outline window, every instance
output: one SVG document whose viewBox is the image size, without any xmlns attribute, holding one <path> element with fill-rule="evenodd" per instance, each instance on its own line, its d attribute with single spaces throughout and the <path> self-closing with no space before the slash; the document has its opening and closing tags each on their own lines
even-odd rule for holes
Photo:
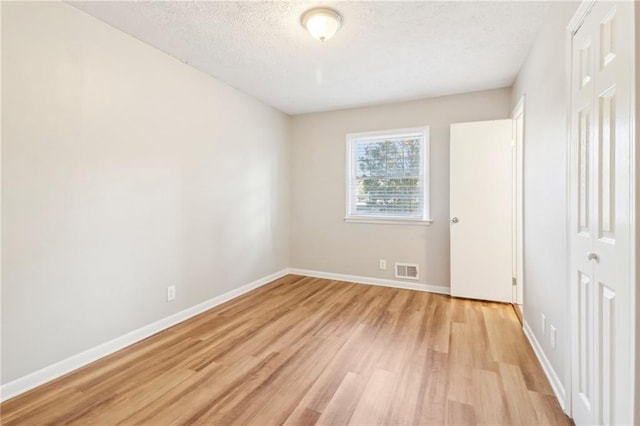
<svg viewBox="0 0 640 426">
<path fill-rule="evenodd" d="M 345 220 L 355 222 L 394 223 L 429 223 L 429 192 L 428 171 L 429 127 L 354 134 L 347 134 L 347 212 Z"/>
</svg>

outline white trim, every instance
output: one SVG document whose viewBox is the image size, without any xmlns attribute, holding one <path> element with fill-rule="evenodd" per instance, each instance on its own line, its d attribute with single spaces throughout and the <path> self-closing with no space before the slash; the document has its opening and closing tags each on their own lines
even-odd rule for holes
<svg viewBox="0 0 640 426">
<path fill-rule="evenodd" d="M 425 126 L 420 126 L 408 128 L 394 129 L 381 130 L 377 131 L 361 132 L 354 132 L 346 134 L 347 139 L 352 139 L 356 138 L 360 140 L 376 140 L 386 136 L 392 135 L 399 138 L 405 137 L 409 137 L 424 133 L 429 126 L 423 125 Z"/>
<path fill-rule="evenodd" d="M 73 371 L 106 356 L 184 321 L 210 309 L 284 276 L 290 272 L 287 268 L 283 270 L 261 278 L 243 286 L 176 313 L 121 336 L 34 372 L 6 384 L 0 386 L 0 401 L 5 401 L 18 395 Z"/>
<path fill-rule="evenodd" d="M 569 347 L 565 352 L 565 381 L 567 396 L 565 413 L 573 417 L 573 367 L 572 362 L 574 354 L 574 340 L 573 331 L 576 327 L 573 323 L 574 307 L 572 283 L 571 264 L 571 210 L 570 206 L 571 194 L 571 168 L 572 158 L 571 154 L 572 118 L 572 66 L 573 26 L 574 16 L 567 27 L 565 33 L 565 81 L 566 127 L 565 131 L 566 135 L 565 195 L 565 249 L 566 255 L 565 264 L 565 277 L 566 313 L 565 320 L 568 325 L 567 332 Z M 579 9 L 583 7 L 584 1 Z"/>
<path fill-rule="evenodd" d="M 391 218 L 380 217 L 370 216 L 353 216 L 349 217 L 345 217 L 344 221 L 348 223 L 356 223 L 375 224 L 398 225 L 428 226 L 432 224 L 432 220 L 413 219 Z"/>
<path fill-rule="evenodd" d="M 516 285 L 514 289 L 514 302 L 522 308 L 524 302 L 523 298 L 524 280 L 524 154 L 526 123 L 525 110 L 526 94 L 522 94 L 511 114 L 511 118 L 513 121 L 513 174 L 512 178 L 513 182 L 513 215 L 512 219 L 513 245 L 512 261 L 513 265 L 513 275 L 516 279 Z M 522 137 L 518 138 L 517 127 L 517 119 L 522 116 Z"/>
<path fill-rule="evenodd" d="M 527 322 L 526 319 L 523 323 L 523 330 L 545 374 L 551 385 L 555 395 L 561 407 L 566 414 L 567 412 L 567 406 L 565 403 L 565 389 L 562 383 L 545 354 L 541 346 Z"/>
<path fill-rule="evenodd" d="M 636 65 L 640 63 L 640 59 L 636 56 L 640 53 L 640 4 L 637 1 L 633 5 L 635 16 L 634 24 L 635 48 L 632 52 L 633 58 L 631 62 L 632 71 L 630 75 L 635 76 L 630 83 L 631 100 L 630 115 L 630 136 L 631 140 L 630 149 L 630 192 L 631 196 L 630 209 L 631 244 L 630 256 L 631 262 L 630 280 L 631 286 L 630 296 L 631 308 L 631 318 L 638 325 L 637 284 L 640 277 L 638 270 L 638 261 L 640 257 L 638 250 L 640 246 L 640 234 L 638 230 L 638 207 L 640 203 L 640 188 L 638 184 L 638 164 L 640 160 L 640 140 L 638 136 L 639 116 L 638 105 L 640 105 L 640 99 L 636 96 L 640 93 L 638 85 L 640 81 L 639 70 Z M 636 425 L 640 421 L 640 408 L 637 403 L 637 398 L 639 391 L 637 374 L 640 361 L 636 360 L 639 352 L 638 327 L 633 325 L 630 329 L 630 337 L 631 347 L 635 355 L 632 359 L 629 374 L 633 379 L 631 383 L 632 417 Z"/>
<path fill-rule="evenodd" d="M 317 271 L 294 268 L 290 268 L 289 273 L 293 274 L 326 279 L 361 284 L 388 287 L 412 290 L 449 295 L 451 289 L 447 286 L 423 284 L 376 278 L 350 275 Z"/>
</svg>

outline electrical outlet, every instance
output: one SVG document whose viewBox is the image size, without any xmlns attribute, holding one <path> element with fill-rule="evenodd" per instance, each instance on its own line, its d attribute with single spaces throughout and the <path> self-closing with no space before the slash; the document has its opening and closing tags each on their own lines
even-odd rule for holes
<svg viewBox="0 0 640 426">
<path fill-rule="evenodd" d="M 171 301 L 175 299 L 176 295 L 176 289 L 175 285 L 174 285 L 167 287 L 167 301 Z"/>
<path fill-rule="evenodd" d="M 541 314 L 541 326 L 543 335 L 546 335 L 546 316 L 543 314 Z"/>
<path fill-rule="evenodd" d="M 384 259 L 380 259 L 379 262 L 379 269 L 384 270 L 386 270 L 386 260 Z"/>
<path fill-rule="evenodd" d="M 556 328 L 552 325 L 550 325 L 550 340 L 551 346 L 554 350 L 556 346 Z"/>
</svg>

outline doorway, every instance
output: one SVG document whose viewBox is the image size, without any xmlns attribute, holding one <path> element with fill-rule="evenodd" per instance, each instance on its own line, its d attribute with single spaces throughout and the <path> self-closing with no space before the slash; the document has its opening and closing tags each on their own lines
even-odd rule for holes
<svg viewBox="0 0 640 426">
<path fill-rule="evenodd" d="M 512 177 L 512 182 L 513 186 L 512 191 L 512 242 L 513 246 L 512 253 L 512 266 L 513 280 L 515 284 L 513 288 L 513 301 L 516 312 L 521 322 L 523 314 L 524 274 L 524 257 L 523 228 L 524 216 L 523 211 L 524 155 L 524 126 L 525 96 L 523 95 L 519 100 L 512 112 L 513 138 L 512 161 L 513 166 Z"/>
</svg>

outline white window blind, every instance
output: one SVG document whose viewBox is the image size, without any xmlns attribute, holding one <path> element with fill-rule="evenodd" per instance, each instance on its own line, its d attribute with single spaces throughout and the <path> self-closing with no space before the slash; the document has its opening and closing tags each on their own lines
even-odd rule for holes
<svg viewBox="0 0 640 426">
<path fill-rule="evenodd" d="M 428 221 L 428 128 L 420 128 L 371 133 L 352 134 L 347 136 L 347 177 L 347 218 L 365 218 Z"/>
</svg>

